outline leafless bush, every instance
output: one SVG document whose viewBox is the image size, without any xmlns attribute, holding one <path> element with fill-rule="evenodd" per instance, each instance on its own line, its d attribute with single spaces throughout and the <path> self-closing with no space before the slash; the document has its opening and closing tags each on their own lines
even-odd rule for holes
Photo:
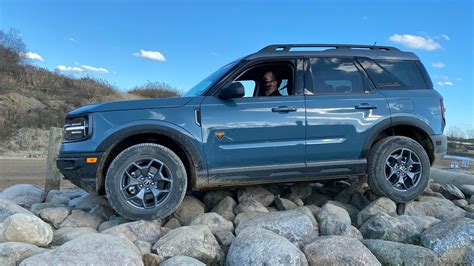
<svg viewBox="0 0 474 266">
<path fill-rule="evenodd" d="M 131 89 L 128 93 L 136 95 L 145 98 L 158 98 L 177 97 L 181 95 L 181 94 L 177 89 L 173 87 L 168 84 L 161 82 L 154 82 L 148 81 L 145 85 L 134 87 L 136 88 Z"/>
</svg>

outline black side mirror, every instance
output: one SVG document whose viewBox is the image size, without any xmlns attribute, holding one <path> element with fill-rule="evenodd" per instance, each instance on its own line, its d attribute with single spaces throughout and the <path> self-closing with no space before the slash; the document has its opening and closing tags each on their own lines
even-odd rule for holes
<svg viewBox="0 0 474 266">
<path fill-rule="evenodd" d="M 244 96 L 245 94 L 245 90 L 243 85 L 239 82 L 234 82 L 227 84 L 223 87 L 218 95 L 219 98 L 223 99 L 240 98 Z"/>
</svg>

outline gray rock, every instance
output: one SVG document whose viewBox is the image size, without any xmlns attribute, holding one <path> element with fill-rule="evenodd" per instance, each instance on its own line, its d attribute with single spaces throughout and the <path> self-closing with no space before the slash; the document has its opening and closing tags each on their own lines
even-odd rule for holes
<svg viewBox="0 0 474 266">
<path fill-rule="evenodd" d="M 164 261 L 159 265 L 162 266 L 205 266 L 205 264 L 191 257 L 185 256 L 175 256 Z"/>
<path fill-rule="evenodd" d="M 348 231 L 351 224 L 351 219 L 349 215 L 346 210 L 330 202 L 328 202 L 322 206 L 317 215 L 317 219 L 319 224 L 320 234 L 323 235 L 344 235 Z"/>
<path fill-rule="evenodd" d="M 139 251 L 132 242 L 122 238 L 105 234 L 86 234 L 68 242 L 57 248 L 28 258 L 21 263 L 22 266 L 51 265 L 62 265 L 62 266 L 82 264 L 83 265 L 93 265 L 97 266 L 102 265 L 106 266 L 111 265 L 144 265 Z"/>
<path fill-rule="evenodd" d="M 309 205 L 313 204 L 317 206 L 321 206 L 325 204 L 328 201 L 332 199 L 332 198 L 324 194 L 322 194 L 318 192 L 313 192 L 310 196 L 305 199 L 304 200 L 305 205 Z"/>
<path fill-rule="evenodd" d="M 371 217 L 379 213 L 385 213 L 389 215 L 396 215 L 396 210 L 397 208 L 395 203 L 390 199 L 385 197 L 381 197 L 367 206 L 361 211 L 359 212 L 357 220 L 357 225 L 360 226 Z"/>
<path fill-rule="evenodd" d="M 245 229 L 251 227 L 259 227 L 267 229 L 284 237 L 291 241 L 293 243 L 298 245 L 304 242 L 308 239 L 318 235 L 318 227 L 313 224 L 315 223 L 314 217 L 310 218 L 307 213 L 305 213 L 301 210 L 295 209 L 295 210 L 276 212 L 268 213 L 262 216 L 240 222 L 235 230 L 237 236 Z M 307 211 L 312 216 L 308 208 Z"/>
<path fill-rule="evenodd" d="M 472 197 L 474 194 L 474 185 L 465 184 L 460 186 L 460 190 L 463 192 L 466 197 L 467 198 Z"/>
<path fill-rule="evenodd" d="M 439 192 L 447 199 L 453 200 L 458 199 L 464 199 L 465 197 L 461 190 L 454 185 L 452 184 L 445 184 L 441 187 Z"/>
<path fill-rule="evenodd" d="M 452 264 L 462 264 L 467 263 L 464 259 L 469 257 L 468 255 L 474 245 L 474 220 L 467 218 L 455 218 L 457 219 L 444 220 L 434 225 L 423 232 L 420 237 L 422 245 L 432 250 L 439 257 L 442 262 Z"/>
<path fill-rule="evenodd" d="M 47 195 L 45 201 L 45 202 L 49 202 L 67 205 L 70 199 L 68 195 L 63 192 L 59 190 L 50 190 Z"/>
<path fill-rule="evenodd" d="M 42 247 L 46 246 L 50 244 L 53 238 L 53 231 L 50 225 L 43 221 L 39 218 L 31 214 L 22 214 L 20 213 L 9 216 L 4 222 L 2 227 L 3 235 L 3 239 L 7 242 L 20 242 L 27 243 Z"/>
<path fill-rule="evenodd" d="M 464 210 L 466 210 L 468 212 L 474 212 L 474 204 L 470 204 L 466 206 L 465 205 Z"/>
<path fill-rule="evenodd" d="M 234 213 L 237 214 L 248 212 L 269 212 L 267 208 L 260 202 L 254 199 L 249 199 L 239 203 L 234 209 Z"/>
<path fill-rule="evenodd" d="M 263 205 L 265 206 L 269 206 L 273 203 L 274 199 L 274 194 L 270 192 L 264 188 L 260 186 L 255 186 L 257 187 L 248 187 L 241 189 L 239 189 L 237 194 L 239 203 L 253 199 L 259 202 Z"/>
<path fill-rule="evenodd" d="M 210 229 L 212 233 L 214 233 L 218 231 L 233 231 L 234 229 L 233 223 L 227 220 L 218 214 L 214 212 L 208 212 L 210 213 L 205 213 L 198 216 L 193 219 L 190 223 L 190 225 L 205 225 Z"/>
<path fill-rule="evenodd" d="M 32 214 L 31 212 L 16 204 L 10 201 L 0 199 L 0 223 L 4 222 L 5 219 L 14 214 L 22 213 L 23 214 Z"/>
<path fill-rule="evenodd" d="M 378 260 L 380 262 L 385 265 L 431 265 L 435 265 L 437 259 L 434 253 L 429 249 L 422 247 L 414 245 L 381 240 L 364 240 L 363 243 L 375 256 Z"/>
<path fill-rule="evenodd" d="M 45 197 L 45 193 L 43 189 L 33 185 L 29 184 L 18 184 L 9 187 L 0 192 L 0 199 L 8 200 L 23 207 L 30 208 L 34 204 L 43 202 Z"/>
<path fill-rule="evenodd" d="M 321 208 L 313 204 L 311 204 L 309 205 L 304 206 L 306 207 L 310 210 L 314 217 L 316 217 L 318 212 L 319 212 L 320 209 Z"/>
<path fill-rule="evenodd" d="M 217 213 L 226 219 L 230 221 L 233 221 L 235 217 L 234 210 L 237 204 L 233 198 L 229 196 L 228 196 L 223 199 L 216 205 L 212 209 L 211 211 Z"/>
<path fill-rule="evenodd" d="M 91 214 L 102 217 L 105 220 L 109 220 L 111 216 L 115 215 L 116 214 L 114 210 L 110 207 L 103 205 L 98 205 L 94 207 L 88 212 Z"/>
<path fill-rule="evenodd" d="M 81 210 L 75 209 L 76 210 L 72 210 L 71 214 L 58 226 L 61 227 L 89 227 L 94 229 L 98 229 L 99 225 L 104 221 L 102 217 L 95 215 L 91 214 Z"/>
<path fill-rule="evenodd" d="M 44 220 L 45 221 L 51 224 L 56 228 L 58 228 L 61 222 L 62 223 L 70 213 L 69 209 L 65 207 L 57 207 L 55 208 L 47 208 L 43 209 L 38 212 L 38 216 Z"/>
<path fill-rule="evenodd" d="M 182 225 L 188 225 L 191 221 L 194 218 L 204 213 L 205 211 L 205 205 L 200 201 L 194 197 L 192 196 L 188 196 L 187 194 L 180 205 L 174 213 L 174 217 L 177 218 Z"/>
<path fill-rule="evenodd" d="M 97 233 L 97 230 L 87 227 L 64 227 L 54 231 L 54 233 L 53 240 L 51 244 L 57 246 L 59 246 L 67 242 L 86 234 Z"/>
<path fill-rule="evenodd" d="M 439 192 L 440 190 L 442 185 L 438 183 L 434 183 L 432 181 L 429 186 L 430 189 L 434 192 Z"/>
<path fill-rule="evenodd" d="M 274 199 L 274 203 L 278 210 L 282 211 L 294 209 L 298 207 L 295 203 L 288 199 L 277 197 Z"/>
<path fill-rule="evenodd" d="M 293 193 L 291 193 L 286 195 L 282 198 L 285 198 L 292 201 L 294 203 L 298 206 L 304 206 L 304 203 L 302 199 L 297 195 Z"/>
<path fill-rule="evenodd" d="M 471 196 L 469 200 L 469 204 L 474 204 L 474 196 Z"/>
<path fill-rule="evenodd" d="M 413 216 L 405 215 L 401 215 L 396 217 L 399 218 L 397 219 L 412 222 L 417 225 L 420 231 L 421 232 L 427 229 L 433 225 L 439 222 L 440 222 L 440 220 L 430 216 Z"/>
<path fill-rule="evenodd" d="M 228 266 L 237 265 L 309 265 L 303 253 L 288 240 L 266 229 L 257 227 L 251 227 L 242 231 L 232 243 L 227 254 L 226 262 Z"/>
<path fill-rule="evenodd" d="M 86 211 L 89 211 L 95 207 L 99 205 L 109 206 L 110 208 L 110 205 L 106 199 L 102 196 L 99 196 L 87 194 L 86 195 L 79 197 L 69 201 L 68 206 L 72 208 L 79 209 Z"/>
<path fill-rule="evenodd" d="M 26 243 L 14 242 L 8 242 L 6 243 L 0 243 L 0 265 L 5 266 L 15 266 L 25 259 L 29 257 L 46 251 L 46 249 L 40 248 L 34 245 Z"/>
<path fill-rule="evenodd" d="M 241 223 L 245 221 L 253 219 L 259 217 L 263 216 L 267 213 L 261 212 L 246 212 L 238 214 L 237 214 L 234 220 L 234 225 L 237 226 Z"/>
<path fill-rule="evenodd" d="M 143 256 L 143 255 L 151 253 L 152 244 L 146 241 L 138 240 L 137 240 L 133 242 L 136 247 L 137 247 L 140 252 L 141 255 Z"/>
<path fill-rule="evenodd" d="M 352 196 L 352 194 L 356 191 L 357 187 L 356 185 L 352 185 L 348 187 L 341 190 L 334 198 L 334 200 L 340 202 L 344 204 L 348 204 L 351 200 Z"/>
<path fill-rule="evenodd" d="M 174 229 L 180 227 L 181 225 L 178 220 L 179 219 L 177 219 L 173 217 L 169 219 L 163 226 L 164 227 L 171 228 L 169 229 Z"/>
<path fill-rule="evenodd" d="M 469 202 L 467 200 L 463 199 L 460 199 L 456 200 L 452 200 L 452 201 L 454 204 L 455 205 L 461 208 L 465 207 L 465 206 L 469 205 Z"/>
<path fill-rule="evenodd" d="M 133 222 L 129 220 L 121 217 L 119 218 L 107 221 L 104 222 L 100 224 L 97 230 L 98 232 L 102 232 L 109 228 L 113 227 L 120 224 L 131 222 Z"/>
<path fill-rule="evenodd" d="M 375 256 L 357 239 L 344 236 L 326 236 L 318 238 L 304 248 L 304 252 L 310 265 L 381 265 Z"/>
<path fill-rule="evenodd" d="M 231 191 L 227 190 L 215 190 L 213 191 L 209 191 L 205 194 L 203 198 L 203 202 L 207 208 L 209 210 L 213 208 L 220 202 L 225 198 L 228 197 L 232 198 L 233 195 Z"/>
<path fill-rule="evenodd" d="M 441 220 L 449 219 L 459 217 L 464 217 L 466 211 L 454 205 L 450 200 L 437 198 L 438 197 L 432 197 L 420 196 L 417 201 L 413 201 L 406 204 L 405 214 L 413 216 L 431 216 Z"/>
<path fill-rule="evenodd" d="M 357 191 L 352 194 L 351 200 L 349 203 L 357 208 L 361 210 L 368 206 L 371 202 L 359 191 Z"/>
<path fill-rule="evenodd" d="M 67 207 L 68 206 L 63 204 L 52 202 L 47 202 L 43 203 L 37 203 L 32 205 L 30 209 L 31 212 L 36 215 L 38 214 L 38 212 L 44 209 L 49 208 Z"/>
<path fill-rule="evenodd" d="M 217 231 L 213 233 L 215 234 L 213 235 L 217 238 L 216 239 L 225 253 L 227 253 L 229 248 L 231 244 L 235 239 L 235 238 L 234 234 L 230 231 Z"/>
<path fill-rule="evenodd" d="M 301 198 L 301 199 L 305 199 L 312 195 L 312 187 L 307 183 L 297 183 L 290 187 L 290 191 Z"/>
<path fill-rule="evenodd" d="M 372 239 L 378 239 L 413 244 L 419 242 L 419 237 L 422 230 L 413 222 L 407 219 L 401 219 L 398 217 L 394 217 L 389 215 L 385 213 L 378 213 L 367 220 L 359 229 L 365 238 Z"/>
<path fill-rule="evenodd" d="M 349 204 L 345 204 L 337 201 L 329 201 L 332 203 L 337 206 L 342 208 L 346 210 L 349 215 L 351 220 L 351 224 L 355 226 L 357 225 L 357 221 L 358 213 L 361 211 L 354 206 Z"/>
<path fill-rule="evenodd" d="M 127 239 L 132 242 L 139 240 L 148 242 L 153 244 L 161 238 L 164 235 L 161 229 L 161 220 L 148 221 L 144 220 L 134 221 L 136 222 L 123 223 L 107 229 L 100 233 L 113 235 L 123 237 Z"/>
<path fill-rule="evenodd" d="M 430 188 L 426 188 L 424 192 L 420 195 L 425 196 L 429 196 L 436 197 L 440 198 L 445 199 L 445 198 L 441 193 L 432 191 Z"/>
<path fill-rule="evenodd" d="M 222 263 L 224 258 L 224 254 L 219 244 L 207 226 L 198 225 L 196 226 L 184 226 L 171 230 L 153 245 L 152 249 L 154 253 L 158 254 L 159 262 L 161 262 L 174 256 L 183 255 L 192 257 L 207 264 L 211 264 Z"/>
</svg>

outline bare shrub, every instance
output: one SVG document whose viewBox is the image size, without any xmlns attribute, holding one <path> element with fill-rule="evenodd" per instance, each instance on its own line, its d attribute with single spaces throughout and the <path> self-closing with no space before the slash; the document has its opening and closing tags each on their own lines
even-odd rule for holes
<svg viewBox="0 0 474 266">
<path fill-rule="evenodd" d="M 177 89 L 173 87 L 168 84 L 161 82 L 153 82 L 149 81 L 144 85 L 135 87 L 128 92 L 128 93 L 136 95 L 145 98 L 162 98 L 175 97 L 179 97 L 181 94 Z"/>
</svg>

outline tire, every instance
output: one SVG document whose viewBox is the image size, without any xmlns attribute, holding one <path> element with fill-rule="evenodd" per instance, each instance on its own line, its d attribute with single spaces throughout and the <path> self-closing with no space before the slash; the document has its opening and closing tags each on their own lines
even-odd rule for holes
<svg viewBox="0 0 474 266">
<path fill-rule="evenodd" d="M 144 143 L 129 147 L 120 153 L 112 162 L 106 174 L 105 188 L 108 200 L 111 205 L 116 212 L 125 218 L 132 220 L 144 219 L 149 220 L 163 218 L 170 215 L 179 206 L 185 195 L 187 186 L 187 179 L 185 167 L 177 155 L 172 151 L 164 146 L 152 143 Z"/>
<path fill-rule="evenodd" d="M 367 169 L 368 179 L 368 183 L 372 191 L 377 195 L 388 197 L 396 202 L 403 203 L 413 200 L 423 193 L 428 184 L 430 175 L 430 163 L 428 155 L 422 146 L 417 142 L 411 138 L 400 136 L 391 136 L 383 139 L 374 144 L 369 153 Z M 403 158 L 409 158 L 409 153 L 413 163 L 408 161 L 404 163 Z M 407 169 L 409 165 L 412 165 L 411 169 Z M 419 172 L 418 175 L 413 173 Z"/>
</svg>

